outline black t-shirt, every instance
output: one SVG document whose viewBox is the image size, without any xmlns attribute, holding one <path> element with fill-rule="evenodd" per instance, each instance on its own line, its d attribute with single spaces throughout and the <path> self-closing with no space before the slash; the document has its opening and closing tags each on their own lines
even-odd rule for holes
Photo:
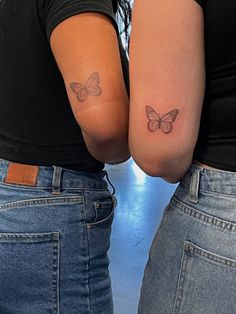
<svg viewBox="0 0 236 314">
<path fill-rule="evenodd" d="M 54 59 L 49 42 L 50 35 L 55 26 L 70 16 L 85 12 L 99 12 L 107 15 L 113 21 L 115 29 L 117 29 L 111 0 L 7 0 L 0 2 L 0 124 L 0 158 L 22 163 L 44 165 L 57 165 L 83 171 L 96 171 L 102 169 L 104 165 L 93 158 L 89 153 L 85 145 L 80 128 L 73 115 L 65 88 L 63 79 Z M 120 43 L 123 66 L 126 82 L 128 78 L 127 69 L 127 59 Z"/>
<path fill-rule="evenodd" d="M 199 136 L 195 151 L 194 158 L 210 166 L 225 170 L 236 171 L 236 43 L 235 39 L 236 29 L 236 21 L 235 17 L 236 7 L 236 0 L 230 0 L 224 3 L 220 0 L 196 0 L 202 7 L 204 11 L 205 25 L 205 45 L 206 67 L 206 89 Z"/>
</svg>

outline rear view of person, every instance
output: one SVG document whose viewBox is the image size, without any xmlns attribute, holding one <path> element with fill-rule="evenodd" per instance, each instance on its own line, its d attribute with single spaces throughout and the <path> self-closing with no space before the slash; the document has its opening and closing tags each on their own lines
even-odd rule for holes
<svg viewBox="0 0 236 314">
<path fill-rule="evenodd" d="M 0 313 L 5 314 L 79 314 L 109 314 L 113 313 L 111 286 L 108 269 L 109 260 L 107 256 L 115 199 L 109 190 L 104 169 L 104 163 L 119 163 L 129 158 L 127 140 L 128 118 L 128 98 L 126 88 L 128 77 L 126 56 L 121 44 L 115 19 L 115 14 L 118 9 L 128 11 L 130 6 L 124 1 L 98 0 L 5 0 L 0 2 L 0 190 Z"/>
<path fill-rule="evenodd" d="M 130 53 L 131 100 L 130 121 L 130 145 L 131 153 L 142 169 L 151 175 L 161 177 L 170 182 L 180 182 L 169 204 L 164 212 L 162 221 L 153 242 L 143 281 L 139 306 L 139 314 L 221 314 L 236 313 L 236 171 L 236 44 L 235 40 L 236 24 L 235 16 L 236 8 L 236 1 L 204 0 L 135 0 Z"/>
</svg>

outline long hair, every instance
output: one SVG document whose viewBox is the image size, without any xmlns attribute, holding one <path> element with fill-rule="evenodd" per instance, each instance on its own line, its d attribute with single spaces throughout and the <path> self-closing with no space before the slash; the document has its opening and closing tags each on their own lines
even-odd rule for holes
<svg viewBox="0 0 236 314">
<path fill-rule="evenodd" d="M 114 11 L 117 16 L 118 22 L 120 27 L 121 26 L 122 27 L 121 32 L 125 34 L 126 41 L 128 42 L 129 40 L 129 33 L 131 24 L 132 10 L 130 2 L 130 0 L 112 0 L 113 7 Z"/>
</svg>

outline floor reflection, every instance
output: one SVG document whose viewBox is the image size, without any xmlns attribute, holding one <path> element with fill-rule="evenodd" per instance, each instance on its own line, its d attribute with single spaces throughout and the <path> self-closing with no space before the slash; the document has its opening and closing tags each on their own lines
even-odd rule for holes
<svg viewBox="0 0 236 314">
<path fill-rule="evenodd" d="M 177 186 L 169 184 L 158 178 L 147 177 L 137 166 L 131 158 L 128 162 L 118 165 L 106 167 L 111 181 L 115 185 L 116 191 L 116 196 L 118 200 L 113 227 L 112 240 L 110 252 L 111 265 L 110 266 L 112 279 L 115 309 L 115 314 L 136 314 L 140 288 L 144 267 L 146 263 L 148 255 L 148 251 L 153 237 L 161 218 L 162 213 L 172 194 Z"/>
</svg>

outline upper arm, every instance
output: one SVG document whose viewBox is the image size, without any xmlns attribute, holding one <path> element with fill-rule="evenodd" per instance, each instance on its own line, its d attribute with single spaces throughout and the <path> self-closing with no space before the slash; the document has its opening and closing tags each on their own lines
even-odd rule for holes
<svg viewBox="0 0 236 314">
<path fill-rule="evenodd" d="M 59 68 L 62 74 L 72 109 L 76 118 L 82 129 L 89 133 L 94 131 L 94 122 L 97 121 L 97 132 L 106 132 L 105 127 L 109 128 L 109 123 L 105 126 L 103 121 L 110 118 L 105 116 L 113 114 L 113 117 L 122 117 L 126 122 L 127 100 L 126 88 L 125 88 L 118 44 L 117 35 L 114 25 L 108 17 L 99 13 L 84 13 L 70 17 L 59 24 L 53 31 L 50 40 L 52 50 Z M 104 130 L 100 130 L 99 121 L 101 121 L 101 128 Z"/>
<path fill-rule="evenodd" d="M 165 176 L 167 169 L 171 163 L 176 166 L 179 162 L 183 164 L 182 171 L 186 170 L 191 160 L 198 133 L 205 86 L 205 76 L 203 16 L 201 8 L 194 0 L 181 0 L 177 1 L 169 0 L 136 0 L 133 17 L 133 28 L 131 39 L 130 61 L 131 91 L 130 134 L 130 144 L 131 152 L 136 160 L 146 172 L 155 175 Z M 151 112 L 150 106 L 155 110 L 156 114 Z M 150 126 L 157 130 L 150 132 Z"/>
</svg>

